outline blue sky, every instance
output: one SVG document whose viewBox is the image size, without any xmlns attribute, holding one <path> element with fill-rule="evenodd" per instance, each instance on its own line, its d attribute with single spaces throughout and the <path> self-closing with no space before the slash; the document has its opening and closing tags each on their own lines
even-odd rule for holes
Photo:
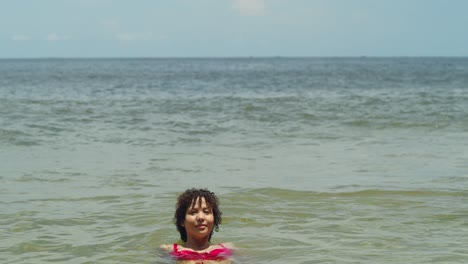
<svg viewBox="0 0 468 264">
<path fill-rule="evenodd" d="M 468 15 L 468 1 L 464 0 L 0 0 L 0 58 L 49 57 L 226 57 L 249 56 L 468 56 Z"/>
</svg>

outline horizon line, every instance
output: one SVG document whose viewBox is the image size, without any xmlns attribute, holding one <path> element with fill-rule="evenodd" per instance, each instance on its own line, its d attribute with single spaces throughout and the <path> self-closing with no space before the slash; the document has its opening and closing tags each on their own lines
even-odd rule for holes
<svg viewBox="0 0 468 264">
<path fill-rule="evenodd" d="M 58 60 L 65 59 L 311 59 L 315 58 L 318 59 L 333 58 L 337 59 L 342 58 L 351 58 L 355 59 L 357 58 L 364 59 L 399 58 L 468 58 L 468 55 L 416 55 L 382 56 L 355 55 L 343 56 L 286 56 L 277 55 L 273 56 L 119 56 L 51 56 L 23 57 L 0 57 L 0 60 L 24 60 L 47 59 L 53 60 L 54 59 Z"/>
</svg>

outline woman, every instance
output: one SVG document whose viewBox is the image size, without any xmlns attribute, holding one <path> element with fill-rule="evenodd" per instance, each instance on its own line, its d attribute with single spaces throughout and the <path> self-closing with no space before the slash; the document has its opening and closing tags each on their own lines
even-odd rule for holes
<svg viewBox="0 0 468 264">
<path fill-rule="evenodd" d="M 219 203 L 218 199 L 214 193 L 206 189 L 188 189 L 178 197 L 174 219 L 178 231 L 181 239 L 184 243 L 181 245 L 177 244 L 169 245 L 162 245 L 161 248 L 168 250 L 170 255 L 179 263 L 189 264 L 205 264 L 214 263 L 218 264 L 231 263 L 232 257 L 232 244 L 218 244 L 214 245 L 210 243 L 213 234 L 213 230 L 218 231 L 221 220 L 221 212 L 218 207 Z"/>
</svg>

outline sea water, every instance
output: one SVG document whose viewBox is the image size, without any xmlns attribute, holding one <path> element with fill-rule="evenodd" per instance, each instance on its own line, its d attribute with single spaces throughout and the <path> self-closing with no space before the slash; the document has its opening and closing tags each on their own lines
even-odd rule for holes
<svg viewBox="0 0 468 264">
<path fill-rule="evenodd" d="M 464 58 L 294 58 L 34 59 L 0 59 L 0 263 L 168 263 L 158 245 L 177 242 L 179 238 L 172 220 L 176 197 L 188 187 L 209 188 L 219 196 L 224 219 L 219 232 L 214 234 L 213 243 L 232 242 L 238 247 L 236 263 L 468 263 L 468 59 Z"/>
</svg>

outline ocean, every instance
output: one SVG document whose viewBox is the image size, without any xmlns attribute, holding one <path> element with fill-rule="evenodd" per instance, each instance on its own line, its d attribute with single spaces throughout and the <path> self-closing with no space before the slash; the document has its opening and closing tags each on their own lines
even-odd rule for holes
<svg viewBox="0 0 468 264">
<path fill-rule="evenodd" d="M 234 263 L 282 263 L 301 264 L 324 263 L 468 263 L 468 58 L 276 58 L 1 59 L 0 67 L 0 263 L 169 263 L 158 245 L 177 242 L 179 238 L 172 220 L 177 196 L 187 188 L 209 188 L 219 196 L 223 216 L 220 231 L 213 236 L 213 243 L 232 242 L 238 247 Z"/>
</svg>

